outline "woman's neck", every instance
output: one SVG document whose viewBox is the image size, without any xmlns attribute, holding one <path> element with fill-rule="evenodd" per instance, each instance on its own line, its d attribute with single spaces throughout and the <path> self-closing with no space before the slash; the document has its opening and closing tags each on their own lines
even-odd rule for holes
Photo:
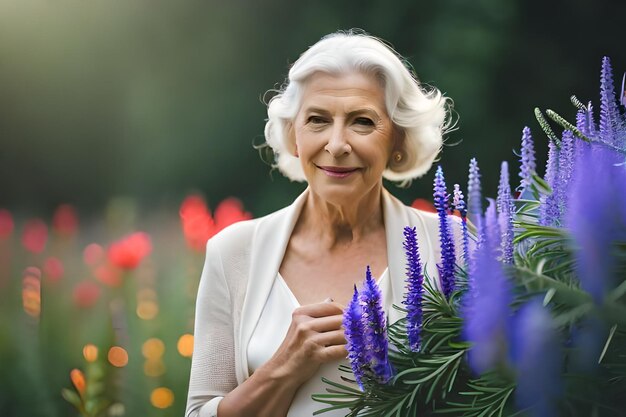
<svg viewBox="0 0 626 417">
<path fill-rule="evenodd" d="M 343 204 L 334 204 L 322 198 L 310 189 L 294 233 L 299 230 L 306 231 L 307 235 L 311 234 L 310 238 L 314 238 L 329 250 L 345 244 L 357 243 L 368 235 L 379 231 L 384 227 L 382 205 L 382 185 L 358 201 L 347 201 Z"/>
</svg>

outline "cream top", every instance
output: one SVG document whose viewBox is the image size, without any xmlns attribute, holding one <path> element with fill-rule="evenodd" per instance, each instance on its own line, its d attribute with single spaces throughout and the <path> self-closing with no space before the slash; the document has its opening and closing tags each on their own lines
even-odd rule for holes
<svg viewBox="0 0 626 417">
<path fill-rule="evenodd" d="M 247 348 L 249 374 L 251 374 L 268 360 L 276 351 L 286 336 L 290 324 L 292 313 L 300 304 L 280 274 L 278 272 L 256 327 L 253 332 Z M 311 398 L 312 394 L 319 394 L 326 393 L 327 384 L 322 382 L 322 376 L 336 382 L 343 383 L 341 376 L 349 376 L 339 371 L 338 366 L 342 363 L 349 366 L 349 362 L 346 359 L 323 364 L 313 376 L 299 388 L 293 400 L 287 416 L 292 417 L 312 416 L 314 411 L 327 407 L 326 404 L 315 401 Z M 388 289 L 389 281 L 387 268 L 378 280 L 378 284 L 381 289 L 385 311 L 391 306 L 391 299 L 387 300 L 385 295 L 391 293 Z M 348 409 L 342 409 L 323 413 L 322 417 L 342 417 L 346 415 Z"/>
</svg>

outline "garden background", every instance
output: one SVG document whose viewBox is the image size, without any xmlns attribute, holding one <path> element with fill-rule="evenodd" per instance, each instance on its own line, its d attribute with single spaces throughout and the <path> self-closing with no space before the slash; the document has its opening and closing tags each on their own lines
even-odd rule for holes
<svg viewBox="0 0 626 417">
<path fill-rule="evenodd" d="M 441 161 L 449 183 L 465 183 L 469 158 L 476 157 L 481 164 L 485 194 L 495 195 L 500 160 L 514 161 L 523 125 L 535 131 L 537 155 L 545 158 L 547 145 L 534 118 L 533 107 L 550 108 L 572 120 L 575 113 L 568 96 L 574 94 L 583 101 L 597 100 L 601 57 L 611 56 L 618 89 L 626 63 L 623 22 L 626 17 L 626 3 L 615 0 L 541 2 L 537 0 L 288 2 L 283 0 L 254 1 L 86 1 L 0 0 L 0 416 L 64 416 L 77 414 L 61 394 L 63 387 L 80 392 L 81 374 L 87 379 L 82 399 L 106 405 L 105 415 L 151 416 L 183 415 L 190 360 L 189 342 L 193 327 L 193 300 L 203 260 L 201 240 L 229 222 L 250 215 L 257 217 L 288 204 L 304 187 L 293 184 L 265 165 L 252 145 L 261 143 L 266 109 L 260 100 L 266 91 L 281 84 L 289 66 L 306 47 L 333 30 L 360 27 L 388 41 L 411 62 L 422 81 L 434 85 L 454 99 L 459 128 L 449 135 Z M 433 171 L 407 189 L 390 189 L 409 205 L 416 198 L 430 199 Z M 123 238 L 136 231 L 146 232 L 127 241 Z M 238 197 L 244 209 L 226 198 Z"/>
</svg>

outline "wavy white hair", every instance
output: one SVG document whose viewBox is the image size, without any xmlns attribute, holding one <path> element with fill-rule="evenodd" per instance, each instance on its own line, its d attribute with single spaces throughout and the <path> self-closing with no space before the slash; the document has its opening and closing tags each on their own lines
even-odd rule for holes
<svg viewBox="0 0 626 417">
<path fill-rule="evenodd" d="M 298 158 L 294 156 L 295 145 L 289 138 L 289 127 L 299 111 L 304 85 L 310 76 L 317 72 L 340 74 L 356 71 L 374 75 L 381 81 L 385 91 L 386 108 L 388 115 L 404 136 L 396 147 L 403 155 L 401 162 L 390 161 L 383 173 L 383 178 L 405 184 L 424 174 L 429 170 L 443 143 L 442 136 L 451 123 L 448 116 L 449 100 L 436 88 L 426 89 L 412 74 L 402 57 L 378 38 L 362 33 L 350 31 L 327 35 L 303 53 L 291 68 L 283 86 L 268 103 L 268 117 L 264 132 L 266 141 L 275 153 L 275 165 L 285 176 L 294 181 L 304 181 L 305 177 Z"/>
</svg>

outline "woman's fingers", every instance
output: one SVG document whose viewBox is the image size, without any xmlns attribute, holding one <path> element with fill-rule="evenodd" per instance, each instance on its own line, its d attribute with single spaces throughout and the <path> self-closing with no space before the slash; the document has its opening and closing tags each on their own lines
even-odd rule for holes
<svg viewBox="0 0 626 417">
<path fill-rule="evenodd" d="M 319 333 L 313 337 L 313 341 L 319 345 L 326 347 L 334 345 L 342 345 L 346 344 L 345 334 L 343 330 L 328 331 L 330 332 Z"/>
<path fill-rule="evenodd" d="M 294 315 L 304 315 L 312 317 L 324 317 L 334 315 L 343 315 L 343 307 L 341 304 L 334 302 L 322 302 L 320 303 L 312 304 L 301 306 L 294 310 Z"/>
</svg>

